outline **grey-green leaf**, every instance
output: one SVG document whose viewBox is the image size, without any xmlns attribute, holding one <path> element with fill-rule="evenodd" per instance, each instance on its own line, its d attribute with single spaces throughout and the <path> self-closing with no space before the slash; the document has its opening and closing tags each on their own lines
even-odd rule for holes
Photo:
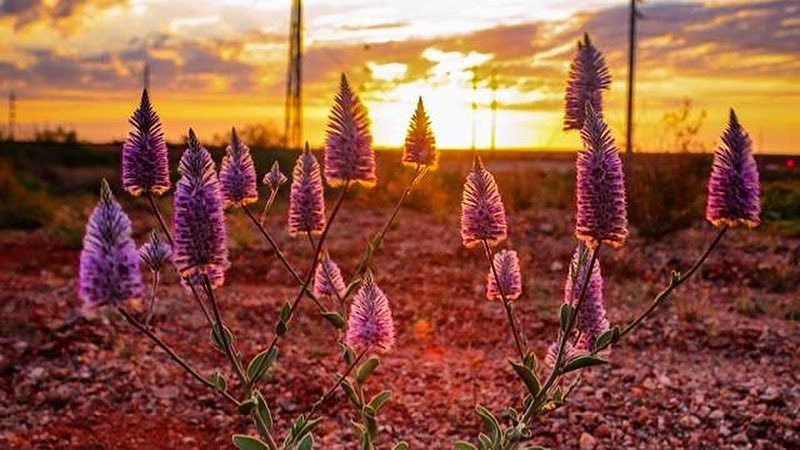
<svg viewBox="0 0 800 450">
<path fill-rule="evenodd" d="M 564 374 L 577 370 L 594 366 L 605 364 L 608 362 L 601 358 L 589 355 L 585 355 L 583 356 L 579 356 L 569 361 L 562 369 L 561 373 Z"/>
<path fill-rule="evenodd" d="M 457 441 L 454 446 L 454 450 L 478 450 L 478 448 L 471 444 L 467 442 L 463 441 Z"/>
<path fill-rule="evenodd" d="M 540 387 L 540 382 L 534 373 L 527 367 L 523 365 L 510 361 L 513 368 L 518 375 L 523 381 L 531 395 L 535 396 L 539 393 Z"/>
<path fill-rule="evenodd" d="M 239 450 L 268 450 L 268 446 L 264 442 L 257 438 L 252 436 L 243 435 L 237 434 L 232 437 L 233 442 Z"/>
<path fill-rule="evenodd" d="M 356 379 L 358 385 L 363 385 L 366 380 L 374 371 L 378 366 L 381 360 L 376 356 L 372 356 L 360 367 L 357 374 Z"/>
</svg>

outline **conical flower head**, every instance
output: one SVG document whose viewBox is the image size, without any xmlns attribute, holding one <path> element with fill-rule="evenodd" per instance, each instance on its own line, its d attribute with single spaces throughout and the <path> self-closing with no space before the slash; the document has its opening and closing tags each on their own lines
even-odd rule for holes
<svg viewBox="0 0 800 450">
<path fill-rule="evenodd" d="M 495 254 L 493 259 L 494 271 L 490 268 L 487 278 L 486 294 L 486 298 L 490 300 L 502 300 L 503 296 L 508 300 L 515 300 L 522 294 L 522 286 L 519 260 L 516 251 L 510 250 L 501 250 Z M 498 278 L 500 283 L 497 283 Z"/>
<path fill-rule="evenodd" d="M 128 300 L 140 298 L 143 292 L 138 254 L 135 243 L 131 237 L 132 228 L 130 220 L 114 197 L 107 182 L 103 179 L 100 195 L 100 201 L 93 211 L 86 226 L 86 231 L 83 241 L 83 248 L 80 254 L 79 273 L 79 296 L 84 302 L 84 311 L 106 305 L 117 305 Z"/>
<path fill-rule="evenodd" d="M 491 245 L 495 245 L 507 238 L 507 228 L 506 215 L 498 187 L 493 176 L 485 167 L 480 159 L 475 156 L 472 169 L 467 176 L 463 190 L 461 206 L 461 235 L 463 244 L 469 248 L 480 245 L 484 239 Z"/>
<path fill-rule="evenodd" d="M 576 166 L 577 175 L 576 188 L 577 211 L 576 216 L 576 237 L 592 248 L 604 243 L 616 248 L 623 245 L 628 235 L 627 205 L 623 169 L 620 157 L 609 129 L 598 112 L 594 111 L 591 106 L 587 105 L 587 117 L 581 132 L 584 148 L 578 152 Z"/>
<path fill-rule="evenodd" d="M 361 287 L 354 297 L 352 302 L 347 324 L 345 340 L 348 345 L 359 348 L 371 348 L 385 352 L 390 350 L 394 346 L 395 332 L 394 325 L 387 297 L 375 283 L 371 272 L 368 270 L 362 280 Z"/>
<path fill-rule="evenodd" d="M 338 186 L 350 182 L 358 183 L 368 187 L 373 187 L 377 183 L 375 157 L 372 147 L 372 138 L 370 130 L 370 122 L 367 110 L 356 93 L 352 91 L 343 73 L 340 82 L 340 87 L 330 114 L 324 150 L 324 173 L 326 180 L 330 186 Z"/>
<path fill-rule="evenodd" d="M 172 251 L 171 247 L 168 243 L 163 241 L 158 231 L 152 230 L 149 241 L 143 245 L 139 250 L 139 254 L 141 258 L 146 264 L 152 272 L 159 272 L 163 266 L 171 260 L 172 256 Z"/>
<path fill-rule="evenodd" d="M 610 88 L 611 78 L 602 53 L 591 43 L 588 34 L 584 34 L 584 41 L 578 41 L 577 51 L 570 66 L 568 83 L 566 88 L 564 130 L 578 130 L 583 129 L 587 103 L 591 104 L 594 110 L 601 114 L 602 110 L 602 90 Z"/>
<path fill-rule="evenodd" d="M 133 127 L 122 147 L 122 182 L 124 189 L 134 196 L 145 194 L 161 195 L 170 188 L 168 152 L 161 128 L 161 122 L 150 101 L 146 90 L 144 89 L 139 106 L 128 121 Z"/>
<path fill-rule="evenodd" d="M 293 178 L 290 191 L 290 198 L 288 218 L 288 227 L 291 237 L 306 233 L 319 234 L 324 230 L 326 221 L 325 214 L 324 193 L 320 171 L 319 164 L 306 143 L 304 150 L 298 158 L 293 171 Z"/>
<path fill-rule="evenodd" d="M 189 129 L 188 149 L 183 153 L 179 166 L 181 177 L 177 184 L 174 199 L 174 253 L 173 260 L 182 277 L 192 280 L 200 280 L 204 274 L 212 278 L 212 286 L 216 288 L 224 283 L 224 272 L 229 267 L 227 241 L 227 234 L 219 183 L 212 158 L 208 151 L 199 144 L 193 130 Z"/>
<path fill-rule="evenodd" d="M 280 171 L 280 167 L 278 161 L 276 160 L 271 167 L 270 171 L 265 174 L 262 180 L 264 184 L 269 186 L 272 191 L 277 191 L 281 185 L 282 185 L 287 181 L 287 177 Z"/>
<path fill-rule="evenodd" d="M 739 123 L 735 113 L 731 108 L 729 123 L 722 136 L 722 144 L 715 153 L 708 188 L 706 219 L 717 227 L 726 226 L 733 227 L 741 225 L 754 227 L 760 224 L 760 185 L 758 169 L 752 150 L 752 141 Z"/>
<path fill-rule="evenodd" d="M 437 156 L 435 139 L 431 126 L 430 119 L 424 108 L 421 96 L 418 101 L 416 109 L 411 119 L 406 137 L 402 161 L 405 165 L 414 166 L 427 166 L 434 169 L 437 165 Z"/>
<path fill-rule="evenodd" d="M 609 329 L 609 323 L 607 319 L 603 296 L 603 282 L 599 260 L 596 260 L 589 277 L 584 299 L 577 313 L 576 328 L 581 333 L 581 338 L 579 347 L 588 351 L 592 351 L 596 339 L 603 333 Z M 570 264 L 564 290 L 564 302 L 577 307 L 581 290 L 586 280 L 589 265 L 588 250 L 586 246 L 581 245 L 576 250 Z"/>
<path fill-rule="evenodd" d="M 345 294 L 346 288 L 345 282 L 338 266 L 330 257 L 327 251 L 323 251 L 320 256 L 320 260 L 315 273 L 314 285 L 313 289 L 315 296 L 328 296 L 341 297 Z"/>
<path fill-rule="evenodd" d="M 254 203 L 259 199 L 256 184 L 256 173 L 249 147 L 240 140 L 235 129 L 231 129 L 231 141 L 226 149 L 226 153 L 222 161 L 219 176 L 219 180 L 224 207 L 239 206 Z"/>
</svg>

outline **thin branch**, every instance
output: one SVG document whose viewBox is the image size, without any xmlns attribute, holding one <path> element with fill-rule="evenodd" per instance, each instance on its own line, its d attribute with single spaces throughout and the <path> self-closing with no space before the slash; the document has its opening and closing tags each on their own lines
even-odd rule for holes
<svg viewBox="0 0 800 450">
<path fill-rule="evenodd" d="M 170 231 L 151 193 L 147 192 L 146 197 L 149 203 L 153 213 L 158 222 L 160 227 L 171 245 L 175 245 Z"/>
<path fill-rule="evenodd" d="M 232 404 L 238 406 L 239 402 L 227 392 L 218 390 L 213 383 L 202 376 L 174 351 L 174 350 L 147 327 L 139 322 L 121 306 L 117 306 L 117 309 L 126 320 L 139 331 L 145 335 L 165 352 L 181 367 L 197 380 L 222 396 Z"/>
</svg>

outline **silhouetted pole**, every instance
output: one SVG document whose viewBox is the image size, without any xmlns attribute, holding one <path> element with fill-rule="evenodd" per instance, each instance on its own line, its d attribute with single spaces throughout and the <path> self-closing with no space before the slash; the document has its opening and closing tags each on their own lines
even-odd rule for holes
<svg viewBox="0 0 800 450">
<path fill-rule="evenodd" d="M 496 147 L 496 139 L 497 117 L 498 108 L 497 95 L 497 89 L 496 70 L 493 69 L 491 75 L 492 103 L 491 102 L 492 118 L 491 140 L 490 149 L 493 151 Z"/>
<path fill-rule="evenodd" d="M 9 91 L 8 98 L 8 139 L 13 142 L 15 138 L 14 134 L 15 130 L 16 112 L 16 96 L 14 91 Z"/>
<path fill-rule="evenodd" d="M 471 148 L 474 152 L 476 149 L 476 126 L 477 116 L 476 118 L 477 110 L 477 86 L 478 82 L 477 67 L 473 67 L 472 70 L 473 74 L 472 81 L 472 102 L 471 106 L 472 110 L 472 123 L 471 144 Z"/>
<path fill-rule="evenodd" d="M 142 80 L 144 90 L 150 90 L 150 67 L 148 63 L 144 63 L 143 74 L 143 82 Z"/>
<path fill-rule="evenodd" d="M 303 50 L 302 27 L 302 0 L 293 0 L 292 5 L 291 18 L 289 54 L 289 62 L 287 72 L 287 78 L 285 108 L 284 141 L 286 148 L 299 149 L 302 144 L 302 58 Z"/>
<path fill-rule="evenodd" d="M 639 14 L 635 4 L 641 0 L 630 0 L 629 28 L 628 65 L 627 96 L 626 121 L 626 168 L 629 172 L 632 162 L 633 140 L 633 103 L 634 89 L 635 57 L 636 24 Z"/>
</svg>

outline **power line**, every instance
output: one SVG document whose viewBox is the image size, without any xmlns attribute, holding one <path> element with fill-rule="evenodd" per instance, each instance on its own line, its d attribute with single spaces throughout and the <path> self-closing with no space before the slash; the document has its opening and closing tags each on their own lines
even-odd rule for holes
<svg viewBox="0 0 800 450">
<path fill-rule="evenodd" d="M 302 7 L 301 0 L 293 0 L 291 14 L 291 24 L 289 38 L 290 42 L 289 49 L 289 62 L 287 72 L 286 97 L 285 104 L 284 144 L 285 148 L 297 149 L 302 147 L 302 119 L 303 115 L 302 108 L 302 58 L 303 50 L 302 27 Z"/>
</svg>

